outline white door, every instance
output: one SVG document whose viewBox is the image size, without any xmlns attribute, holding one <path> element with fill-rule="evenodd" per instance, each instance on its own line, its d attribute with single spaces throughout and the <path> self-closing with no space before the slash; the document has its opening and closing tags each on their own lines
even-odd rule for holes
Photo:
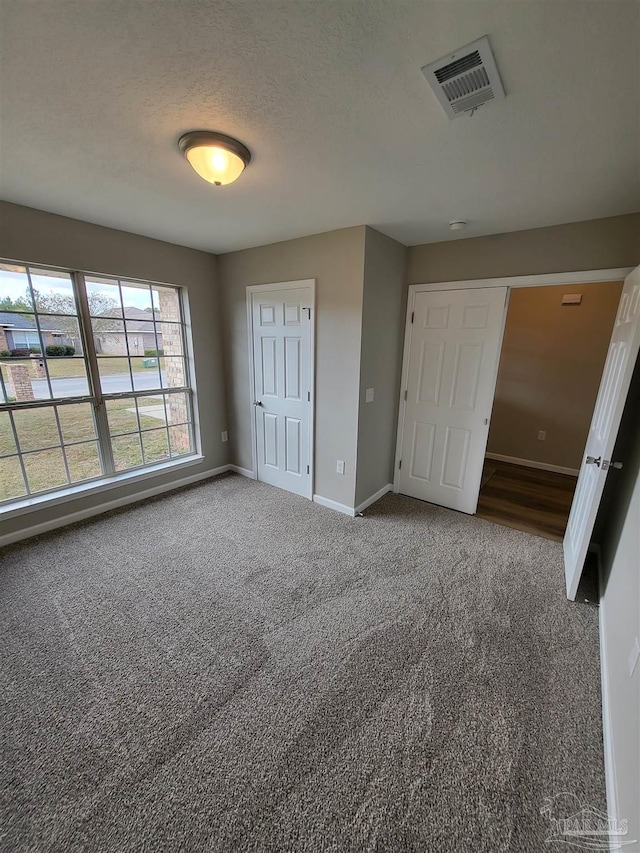
<svg viewBox="0 0 640 853">
<path fill-rule="evenodd" d="M 600 501 L 612 459 L 612 455 L 632 375 L 640 347 L 640 266 L 625 279 L 617 315 L 591 423 L 585 450 L 563 543 L 567 594 L 568 598 L 575 599 Z"/>
<path fill-rule="evenodd" d="M 398 485 L 401 493 L 471 514 L 476 512 L 495 386 L 504 322 L 507 287 L 415 293 L 410 337 L 407 387 L 402 430 L 402 445 Z"/>
<path fill-rule="evenodd" d="M 253 405 L 255 421 L 257 476 L 260 480 L 306 497 L 311 497 L 311 457 L 312 367 L 312 326 L 313 288 L 309 285 L 278 290 L 255 289 L 251 294 L 251 307 L 253 335 L 254 393 Z"/>
</svg>

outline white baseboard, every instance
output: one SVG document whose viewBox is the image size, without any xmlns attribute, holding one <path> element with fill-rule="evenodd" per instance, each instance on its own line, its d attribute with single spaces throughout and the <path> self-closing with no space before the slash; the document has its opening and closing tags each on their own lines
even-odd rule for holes
<svg viewBox="0 0 640 853">
<path fill-rule="evenodd" d="M 571 468 L 553 465 L 551 464 L 518 458 L 500 454 L 490 453 L 488 452 L 484 454 L 486 458 L 531 468 L 565 474 L 576 477 L 579 475 L 579 470 Z"/>
<path fill-rule="evenodd" d="M 393 489 L 393 484 L 388 483 L 355 508 L 355 513 L 358 514 L 362 512 L 381 498 Z"/>
<path fill-rule="evenodd" d="M 97 506 L 91 507 L 66 514 L 54 519 L 27 527 L 0 537 L 0 547 L 14 543 L 106 512 L 133 503 L 188 485 L 225 473 L 231 468 L 228 464 L 220 467 L 151 487 L 119 498 L 104 502 Z"/>
<path fill-rule="evenodd" d="M 247 478 L 256 479 L 254 472 L 249 469 L 243 468 L 236 465 L 231 464 L 228 466 L 228 470 L 236 473 Z"/>
<path fill-rule="evenodd" d="M 605 597 L 603 596 L 604 584 L 600 547 L 597 545 L 592 547 L 596 554 L 598 561 L 599 600 L 599 628 L 602 712 L 605 781 L 608 816 L 618 822 L 618 803 L 613 730 L 612 726 L 606 643 L 606 614 Z"/>
<path fill-rule="evenodd" d="M 334 510 L 354 518 L 356 512 L 354 508 L 337 502 L 319 495 L 315 494 L 313 496 L 313 502 L 317 503 L 323 506 Z"/>
</svg>

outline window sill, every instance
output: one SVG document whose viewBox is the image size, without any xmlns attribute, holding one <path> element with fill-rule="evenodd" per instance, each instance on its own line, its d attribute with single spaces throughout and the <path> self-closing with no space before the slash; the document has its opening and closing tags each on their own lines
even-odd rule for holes
<svg viewBox="0 0 640 853">
<path fill-rule="evenodd" d="M 107 478 L 82 484 L 73 485 L 53 492 L 35 496 L 17 501 L 0 508 L 0 521 L 26 514 L 38 509 L 42 509 L 68 502 L 86 495 L 91 495 L 109 491 L 125 485 L 146 480 L 160 474 L 193 466 L 203 461 L 205 457 L 196 453 L 187 457 L 162 463 L 142 469 L 123 473 Z"/>
</svg>

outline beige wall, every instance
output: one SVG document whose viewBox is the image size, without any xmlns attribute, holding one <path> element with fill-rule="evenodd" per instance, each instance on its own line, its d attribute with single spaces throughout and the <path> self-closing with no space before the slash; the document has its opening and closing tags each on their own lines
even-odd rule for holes
<svg viewBox="0 0 640 853">
<path fill-rule="evenodd" d="M 393 480 L 393 469 L 395 450 L 407 291 L 405 284 L 407 249 L 401 244 L 367 226 L 366 230 L 362 324 L 356 489 L 355 506 L 359 505 Z M 374 387 L 374 402 L 365 403 L 365 391 L 369 387 Z"/>
<path fill-rule="evenodd" d="M 487 452 L 574 469 L 579 468 L 604 364 L 623 282 L 605 282 L 580 285 L 568 285 L 512 289 L 510 297 L 487 448 Z M 567 293 L 582 294 L 582 305 L 561 306 L 562 295 Z M 546 441 L 537 440 L 538 430 L 547 431 Z"/>
<path fill-rule="evenodd" d="M 408 257 L 408 284 L 414 284 L 550 273 L 616 268 L 637 265 L 640 261 L 640 213 L 476 238 L 470 238 L 410 247 Z"/>
<path fill-rule="evenodd" d="M 270 245 L 219 255 L 220 280 L 222 285 L 223 327 L 225 336 L 230 437 L 233 463 L 250 470 L 252 463 L 250 422 L 251 417 L 246 306 L 246 286 L 316 278 L 316 364 L 315 493 L 342 504 L 353 506 L 355 495 L 361 331 L 364 265 L 365 227 L 361 226 Z M 338 458 L 346 463 L 344 476 L 335 472 Z"/>
<path fill-rule="evenodd" d="M 9 259 L 187 286 L 193 339 L 195 376 L 198 393 L 198 405 L 204 462 L 180 472 L 160 475 L 142 483 L 124 486 L 95 495 L 82 497 L 66 503 L 0 522 L 0 538 L 24 527 L 46 523 L 65 515 L 125 497 L 152 486 L 168 483 L 182 476 L 203 473 L 228 463 L 228 445 L 221 442 L 221 431 L 227 428 L 225 409 L 221 344 L 218 332 L 220 321 L 215 257 L 206 253 L 16 205 L 0 202 L 0 257 Z"/>
</svg>

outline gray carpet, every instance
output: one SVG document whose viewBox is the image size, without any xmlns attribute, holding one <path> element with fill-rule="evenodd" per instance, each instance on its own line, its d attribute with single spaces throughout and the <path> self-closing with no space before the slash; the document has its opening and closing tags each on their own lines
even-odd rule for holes
<svg viewBox="0 0 640 853">
<path fill-rule="evenodd" d="M 539 810 L 545 797 L 568 791 L 593 807 L 604 808 L 597 611 L 565 601 L 560 544 L 391 494 L 355 520 L 281 491 L 230 475 L 1 551 L 2 745 L 1 849 L 15 851 L 416 851 L 544 851 L 551 826 Z"/>
</svg>

